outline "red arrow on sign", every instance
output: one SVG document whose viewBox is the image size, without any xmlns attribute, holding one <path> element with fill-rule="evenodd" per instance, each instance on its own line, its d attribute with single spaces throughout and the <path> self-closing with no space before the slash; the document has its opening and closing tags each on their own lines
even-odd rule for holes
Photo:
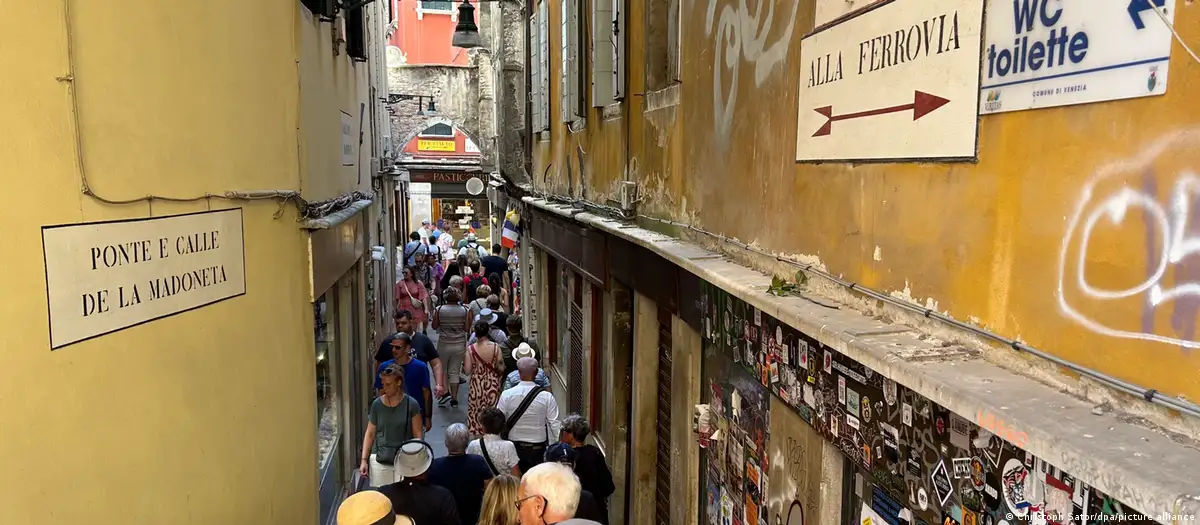
<svg viewBox="0 0 1200 525">
<path fill-rule="evenodd" d="M 832 106 L 817 107 L 813 110 L 827 118 L 826 122 L 814 133 L 813 137 L 831 135 L 831 126 L 834 121 L 848 120 L 905 111 L 913 109 L 913 117 L 914 121 L 947 104 L 950 100 L 919 91 L 914 91 L 914 99 L 912 103 L 840 115 L 833 115 Z"/>
</svg>

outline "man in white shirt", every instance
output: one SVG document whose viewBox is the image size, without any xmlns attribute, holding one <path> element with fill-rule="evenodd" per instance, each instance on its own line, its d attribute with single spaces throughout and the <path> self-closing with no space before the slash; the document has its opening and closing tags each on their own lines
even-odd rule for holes
<svg viewBox="0 0 1200 525">
<path fill-rule="evenodd" d="M 534 358 L 523 358 L 518 360 L 517 367 L 521 382 L 516 386 L 504 391 L 500 396 L 497 406 L 509 419 L 520 410 L 521 406 L 527 404 L 527 408 L 519 415 L 509 430 L 507 438 L 514 443 L 520 461 L 518 466 L 523 473 L 544 461 L 544 454 L 548 445 L 558 437 L 561 429 L 558 406 L 552 394 L 544 390 L 533 382 L 537 374 L 538 364 Z M 524 402 L 531 397 L 529 403 Z"/>
</svg>

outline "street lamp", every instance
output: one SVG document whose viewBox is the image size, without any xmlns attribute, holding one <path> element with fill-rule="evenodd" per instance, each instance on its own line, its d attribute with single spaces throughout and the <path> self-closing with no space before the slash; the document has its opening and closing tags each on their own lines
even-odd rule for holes
<svg viewBox="0 0 1200 525">
<path fill-rule="evenodd" d="M 476 24 L 474 15 L 475 7 L 471 5 L 470 0 L 463 0 L 458 9 L 458 22 L 452 40 L 452 46 L 467 49 L 481 47 L 482 43 L 478 28 Z"/>
</svg>

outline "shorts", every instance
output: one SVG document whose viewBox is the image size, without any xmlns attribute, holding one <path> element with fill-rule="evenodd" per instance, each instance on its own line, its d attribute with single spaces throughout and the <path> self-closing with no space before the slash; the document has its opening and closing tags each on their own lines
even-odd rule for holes
<svg viewBox="0 0 1200 525">
<path fill-rule="evenodd" d="M 452 351 L 446 351 L 440 352 L 440 356 L 444 363 L 445 371 L 447 378 L 448 385 L 458 385 L 460 373 L 461 373 L 466 353 L 465 346 Z"/>
</svg>

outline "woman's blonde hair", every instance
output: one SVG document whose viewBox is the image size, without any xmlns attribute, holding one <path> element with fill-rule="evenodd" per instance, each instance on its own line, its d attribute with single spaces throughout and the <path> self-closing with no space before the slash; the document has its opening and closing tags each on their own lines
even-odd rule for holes
<svg viewBox="0 0 1200 525">
<path fill-rule="evenodd" d="M 489 481 L 484 493 L 478 525 L 518 525 L 519 516 L 514 504 L 517 498 L 520 481 L 517 477 L 507 474 L 500 474 Z"/>
</svg>

